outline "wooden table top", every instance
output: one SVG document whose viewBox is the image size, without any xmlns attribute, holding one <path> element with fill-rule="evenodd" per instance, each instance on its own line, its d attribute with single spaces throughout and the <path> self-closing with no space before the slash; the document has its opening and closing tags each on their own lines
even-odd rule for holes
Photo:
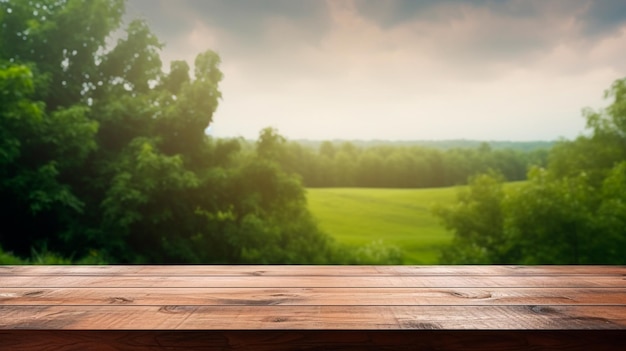
<svg viewBox="0 0 626 351">
<path fill-rule="evenodd" d="M 448 330 L 593 330 L 626 329 L 626 267 L 617 266 L 193 266 L 0 266 L 0 330 L 255 330 L 420 330 L 425 329 Z"/>
<path fill-rule="evenodd" d="M 306 350 L 436 350 L 440 351 L 489 350 L 621 351 L 626 349 L 626 267 L 603 266 L 234 266 L 0 266 L 0 350 L 22 351 L 119 350 L 151 351 L 155 350 L 248 350 L 271 351 Z"/>
</svg>

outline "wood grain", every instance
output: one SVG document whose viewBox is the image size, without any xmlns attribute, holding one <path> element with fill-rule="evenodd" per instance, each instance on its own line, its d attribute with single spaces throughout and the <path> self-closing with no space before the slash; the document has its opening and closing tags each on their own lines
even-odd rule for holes
<svg viewBox="0 0 626 351">
<path fill-rule="evenodd" d="M 252 306 L 275 305 L 355 305 L 359 306 L 374 305 L 400 306 L 407 305 L 568 305 L 574 304 L 597 305 L 626 305 L 626 288 L 589 288 L 585 289 L 569 288 L 378 288 L 347 289 L 343 288 L 148 288 L 96 288 L 0 288 L 0 305 L 175 305 Z"/>
<path fill-rule="evenodd" d="M 249 350 L 539 350 L 624 350 L 626 343 L 626 267 L 619 266 L 76 266 L 0 266 L 0 350 Z"/>
<path fill-rule="evenodd" d="M 0 323 L 1 329 L 50 329 L 81 330 L 85 329 L 144 330 L 156 329 L 163 330 L 264 330 L 277 329 L 300 330 L 319 330 L 437 329 L 456 330 L 469 329 L 474 330 L 505 329 L 615 329 L 626 328 L 626 306 L 588 306 L 584 305 L 554 306 L 396 306 L 193 306 L 187 305 L 141 306 L 133 305 L 120 307 L 112 305 L 96 306 L 65 305 L 61 306 L 0 306 L 0 313 L 3 317 Z"/>
<path fill-rule="evenodd" d="M 323 287 L 348 288 L 422 288 L 426 287 L 437 288 L 453 288 L 457 287 L 474 288 L 494 287 L 509 288 L 520 288 L 539 287 L 550 288 L 561 287 L 584 288 L 602 287 L 613 288 L 626 288 L 626 278 L 618 275 L 598 276 L 587 275 L 575 276 L 564 275 L 542 276 L 526 275 L 514 276 L 490 276 L 486 275 L 476 276 L 467 275 L 447 276 L 286 276 L 212 276 L 138 275 L 134 276 L 122 275 L 74 275 L 70 276 L 56 275 L 47 275 L 43 276 L 2 276 L 2 287 L 29 287 L 34 288 L 57 287 L 82 287 L 95 288 L 108 287 L 131 288 L 213 288 L 279 288 L 300 287 L 304 288 Z"/>
</svg>

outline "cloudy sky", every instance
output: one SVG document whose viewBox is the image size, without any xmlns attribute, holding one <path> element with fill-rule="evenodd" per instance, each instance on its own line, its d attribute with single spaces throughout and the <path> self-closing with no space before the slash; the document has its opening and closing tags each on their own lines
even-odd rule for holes
<svg viewBox="0 0 626 351">
<path fill-rule="evenodd" d="M 183 59 L 192 62 L 197 53 L 211 48 L 220 54 L 225 77 L 221 85 L 223 99 L 214 117 L 211 133 L 221 137 L 240 136 L 255 139 L 261 129 L 270 126 L 291 139 L 384 139 L 403 140 L 426 139 L 535 140 L 553 140 L 561 137 L 572 138 L 584 131 L 583 107 L 598 108 L 607 105 L 602 95 L 615 79 L 626 77 L 626 0 L 503 0 L 499 1 L 369 0 L 127 0 L 128 16 L 144 18 L 166 46 L 162 54 L 164 61 Z"/>
</svg>

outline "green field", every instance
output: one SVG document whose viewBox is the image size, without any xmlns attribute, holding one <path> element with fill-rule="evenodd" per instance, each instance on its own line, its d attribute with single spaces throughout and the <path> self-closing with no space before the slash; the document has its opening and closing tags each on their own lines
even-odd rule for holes
<svg viewBox="0 0 626 351">
<path fill-rule="evenodd" d="M 321 228 L 341 243 L 352 245 L 364 245 L 381 239 L 384 244 L 397 246 L 404 251 L 404 264 L 437 264 L 438 250 L 451 242 L 452 234 L 446 231 L 438 220 L 431 212 L 432 205 L 436 203 L 453 203 L 459 188 L 416 189 L 382 189 L 360 188 L 308 188 L 309 208 L 318 220 Z"/>
<path fill-rule="evenodd" d="M 453 235 L 445 229 L 439 219 L 433 215 L 431 210 L 434 203 L 451 204 L 456 201 L 458 193 L 463 187 L 450 187 L 446 188 L 408 189 L 344 188 L 308 188 L 307 193 L 309 208 L 318 221 L 322 229 L 342 244 L 361 246 L 380 240 L 386 245 L 396 246 L 404 252 L 404 264 L 437 264 L 439 250 L 450 243 Z M 526 182 L 505 183 L 505 191 L 519 187 Z"/>
</svg>

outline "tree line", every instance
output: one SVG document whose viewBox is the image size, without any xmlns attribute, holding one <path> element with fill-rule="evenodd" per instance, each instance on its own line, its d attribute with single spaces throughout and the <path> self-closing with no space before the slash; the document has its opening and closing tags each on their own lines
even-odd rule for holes
<svg viewBox="0 0 626 351">
<path fill-rule="evenodd" d="M 163 71 L 159 52 L 163 45 L 143 21 L 133 20 L 120 32 L 125 6 L 124 0 L 54 0 L 32 1 L 11 0 L 0 2 L 0 180 L 3 229 L 0 233 L 0 259 L 4 262 L 162 263 L 320 263 L 398 262 L 397 253 L 384 247 L 374 253 L 370 248 L 350 250 L 337 244 L 319 229 L 307 209 L 304 189 L 297 175 L 282 168 L 276 157 L 284 139 L 270 129 L 264 130 L 251 148 L 241 140 L 215 140 L 205 135 L 221 96 L 219 84 L 222 79 L 219 56 L 213 50 L 200 53 L 194 61 L 194 70 L 186 61 L 172 61 L 168 74 Z M 122 33 L 116 43 L 108 44 L 113 33 Z"/>
<path fill-rule="evenodd" d="M 605 92 L 605 98 L 609 100 L 608 107 L 599 110 L 585 109 L 583 115 L 586 120 L 586 133 L 571 141 L 562 140 L 549 151 L 547 167 L 533 167 L 528 174 L 529 181 L 506 192 L 503 187 L 504 179 L 501 173 L 495 171 L 475 176 L 471 181 L 469 189 L 458 194 L 458 203 L 453 206 L 436 208 L 435 212 L 440 216 L 443 222 L 454 234 L 454 243 L 442 253 L 443 263 L 536 264 L 626 264 L 626 78 L 617 80 Z"/>
<path fill-rule="evenodd" d="M 546 166 L 548 150 L 543 148 L 526 151 L 509 148 L 503 149 L 493 149 L 489 143 L 484 142 L 473 148 L 454 148 L 443 150 L 437 148 L 415 145 L 379 144 L 360 146 L 350 141 L 323 141 L 317 148 L 301 142 L 286 142 L 283 149 L 278 151 L 277 159 L 285 170 L 299 174 L 302 178 L 303 184 L 308 187 L 373 187 L 396 188 L 425 188 L 451 186 L 465 184 L 470 176 L 485 172 L 491 169 L 499 171 L 509 181 L 525 180 L 528 169 L 532 166 Z"/>
</svg>

